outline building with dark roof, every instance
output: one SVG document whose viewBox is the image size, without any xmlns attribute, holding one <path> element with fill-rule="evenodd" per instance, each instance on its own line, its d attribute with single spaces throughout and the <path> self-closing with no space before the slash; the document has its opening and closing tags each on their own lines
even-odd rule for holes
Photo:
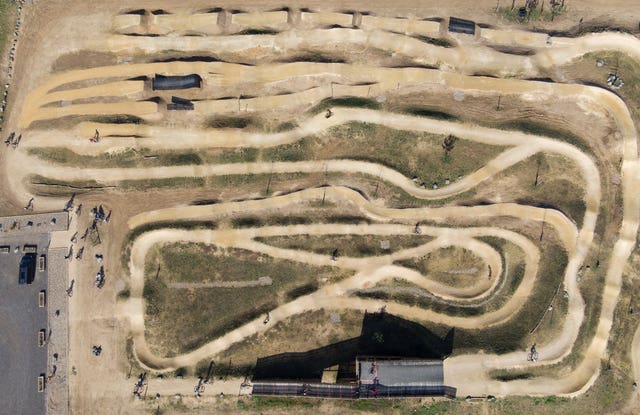
<svg viewBox="0 0 640 415">
<path fill-rule="evenodd" d="M 202 84 L 202 79 L 199 75 L 195 74 L 180 76 L 167 76 L 156 74 L 152 81 L 152 90 L 190 89 L 188 88 L 200 88 Z"/>
<path fill-rule="evenodd" d="M 461 33 L 466 34 L 475 35 L 475 22 L 468 20 L 452 17 L 450 17 L 449 22 L 448 28 L 449 32 Z"/>
</svg>

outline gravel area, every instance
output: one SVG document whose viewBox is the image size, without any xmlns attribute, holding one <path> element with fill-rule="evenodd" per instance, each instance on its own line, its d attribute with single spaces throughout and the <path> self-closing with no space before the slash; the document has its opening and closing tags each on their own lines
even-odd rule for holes
<svg viewBox="0 0 640 415">
<path fill-rule="evenodd" d="M 6 217 L 0 217 L 0 246 L 9 247 L 9 250 L 0 252 L 0 259 L 7 274 L 3 282 L 9 286 L 4 290 L 8 296 L 3 302 L 9 308 L 4 320 L 10 322 L 16 319 L 17 329 L 13 330 L 11 325 L 2 329 L 0 333 L 8 343 L 5 357 L 16 362 L 28 372 L 25 386 L 15 380 L 23 375 L 19 370 L 13 379 L 11 388 L 18 388 L 14 396 L 32 396 L 37 375 L 42 372 L 46 377 L 44 394 L 34 393 L 33 397 L 27 400 L 20 399 L 14 404 L 18 406 L 11 413 L 26 413 L 69 414 L 69 398 L 67 356 L 68 342 L 68 262 L 64 258 L 68 248 L 56 248 L 50 249 L 52 237 L 60 237 L 64 240 L 68 240 L 69 213 L 65 212 Z M 37 254 L 46 256 L 46 269 L 42 271 L 36 270 L 36 277 L 32 284 L 24 286 L 17 286 L 17 264 L 22 256 L 24 246 L 32 246 Z M 38 348 L 33 339 L 38 328 L 46 328 L 46 348 Z M 39 290 L 46 290 L 46 307 L 38 309 L 37 295 Z M 14 372 L 11 360 L 0 364 L 11 380 Z M 27 329 L 27 342 L 23 344 L 21 332 Z M 28 362 L 19 363 L 21 356 L 28 357 Z M 12 410 L 12 403 L 3 409 Z M 3 391 L 11 394 L 9 389 Z M 43 317 L 38 317 L 41 311 Z"/>
<path fill-rule="evenodd" d="M 49 264 L 48 303 L 47 309 L 50 333 L 48 348 L 47 364 L 48 368 L 47 373 L 50 377 L 47 384 L 46 397 L 47 414 L 69 414 L 69 388 L 67 378 L 70 369 L 67 365 L 68 335 L 68 302 L 69 298 L 66 291 L 68 287 L 68 262 L 64 258 L 67 249 L 51 249 L 49 253 Z M 57 353 L 57 358 L 53 356 Z"/>
</svg>

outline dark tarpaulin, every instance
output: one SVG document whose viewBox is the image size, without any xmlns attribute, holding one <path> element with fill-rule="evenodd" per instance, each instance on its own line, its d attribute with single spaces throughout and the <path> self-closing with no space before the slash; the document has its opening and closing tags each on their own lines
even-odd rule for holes
<svg viewBox="0 0 640 415">
<path fill-rule="evenodd" d="M 152 90 L 188 89 L 191 88 L 201 88 L 202 79 L 199 75 L 195 74 L 180 76 L 167 76 L 156 74 L 152 81 Z"/>
</svg>

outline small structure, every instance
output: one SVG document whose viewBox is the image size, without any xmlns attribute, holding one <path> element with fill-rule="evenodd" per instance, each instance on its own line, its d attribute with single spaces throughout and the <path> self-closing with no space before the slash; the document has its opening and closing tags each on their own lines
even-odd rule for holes
<svg viewBox="0 0 640 415">
<path fill-rule="evenodd" d="M 167 104 L 167 110 L 192 110 L 194 109 L 194 105 L 192 101 L 174 96 L 172 96 L 171 101 L 172 99 L 172 104 Z"/>
<path fill-rule="evenodd" d="M 46 292 L 45 290 L 41 290 L 39 293 L 38 298 L 38 304 L 39 308 L 41 308 L 45 307 L 46 303 Z"/>
<path fill-rule="evenodd" d="M 152 90 L 164 90 L 181 89 L 200 88 L 202 84 L 202 79 L 198 74 L 194 74 L 179 76 L 167 76 L 156 74 L 152 81 Z"/>
<path fill-rule="evenodd" d="M 37 245 L 29 244 L 25 244 L 22 249 L 23 253 L 30 253 L 34 254 L 37 253 Z"/>
<path fill-rule="evenodd" d="M 46 269 L 46 256 L 45 254 L 41 254 L 38 260 L 38 271 L 40 272 L 44 272 Z"/>
<path fill-rule="evenodd" d="M 46 330 L 44 329 L 40 329 L 38 333 L 38 347 L 42 347 L 45 345 L 46 341 Z"/>
<path fill-rule="evenodd" d="M 452 17 L 450 17 L 449 22 L 448 28 L 449 32 L 461 33 L 466 34 L 475 35 L 475 22 L 468 20 Z"/>
</svg>

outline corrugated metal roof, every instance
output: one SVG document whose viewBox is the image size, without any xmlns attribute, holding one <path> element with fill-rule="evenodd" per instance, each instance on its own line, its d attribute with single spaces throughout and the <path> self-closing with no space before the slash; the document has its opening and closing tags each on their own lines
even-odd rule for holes
<svg viewBox="0 0 640 415">
<path fill-rule="evenodd" d="M 377 383 L 386 386 L 444 386 L 443 361 L 437 360 L 410 360 L 406 359 L 392 360 L 379 360 L 368 359 L 364 360 L 359 360 L 359 374 L 361 383 Z"/>
</svg>

